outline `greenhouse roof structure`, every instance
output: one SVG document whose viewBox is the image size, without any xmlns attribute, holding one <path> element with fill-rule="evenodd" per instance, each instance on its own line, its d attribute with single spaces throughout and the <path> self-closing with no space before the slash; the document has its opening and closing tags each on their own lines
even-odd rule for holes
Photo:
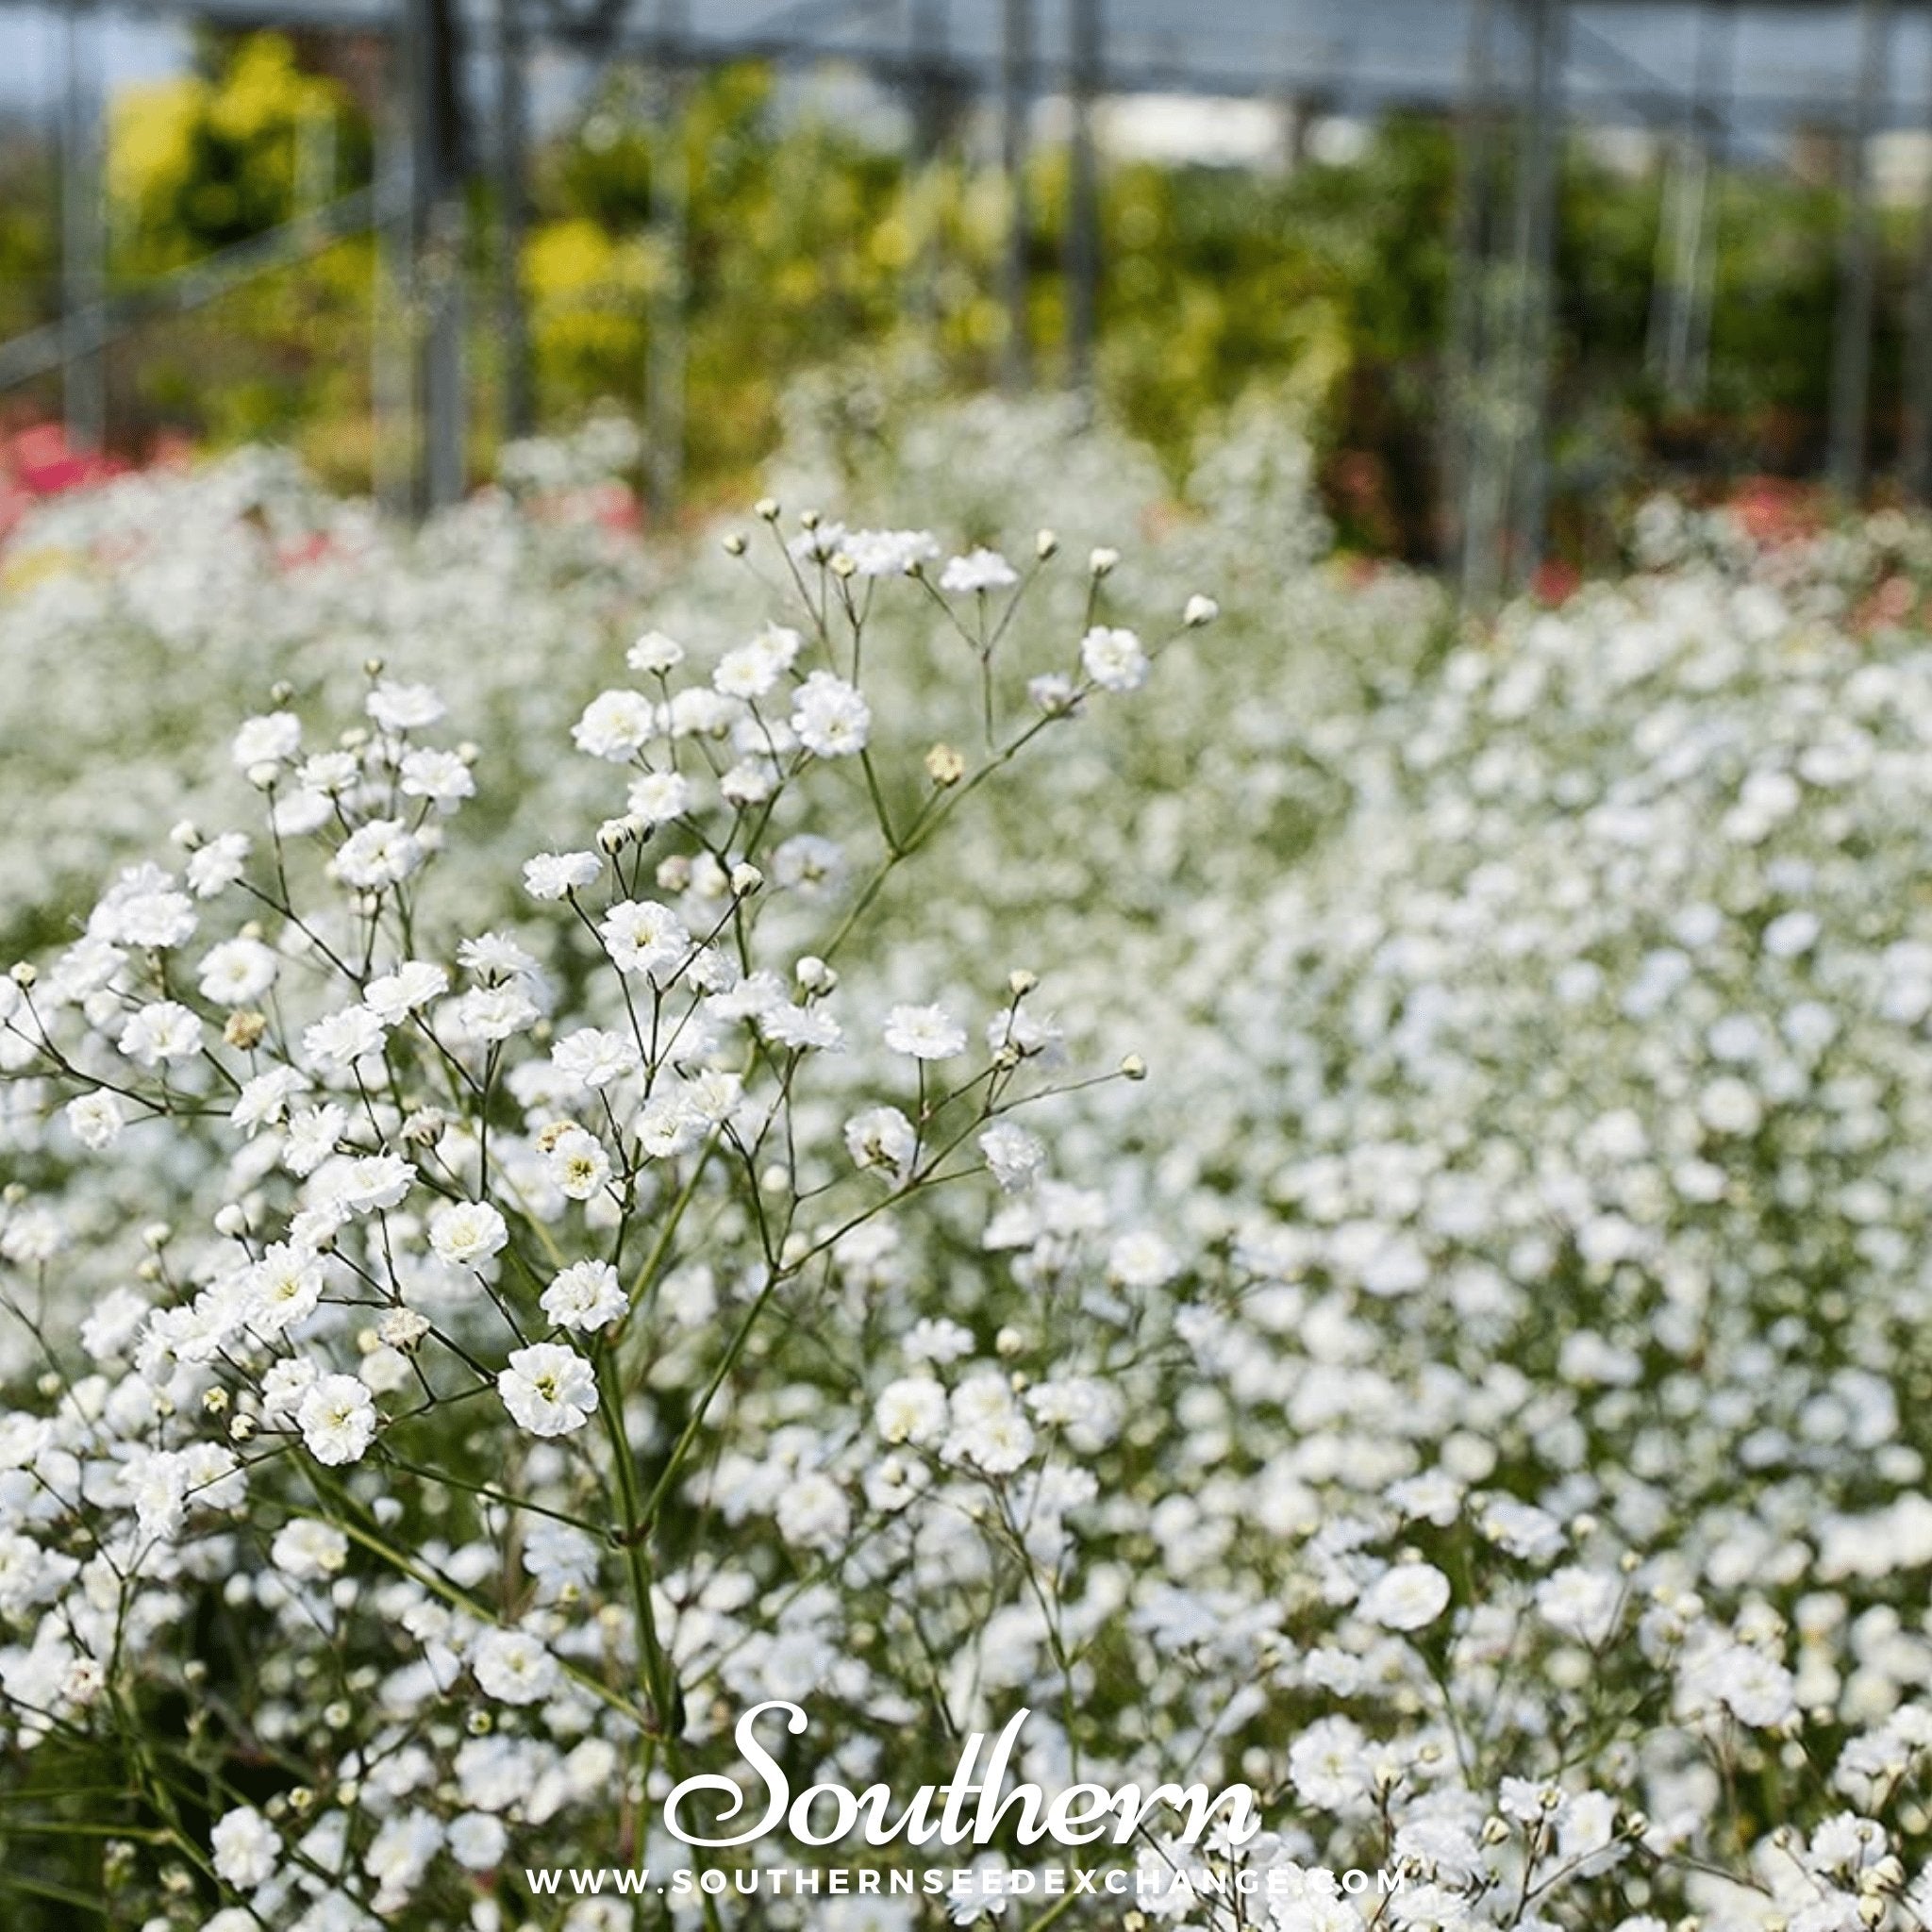
<svg viewBox="0 0 1932 1932">
<path fill-rule="evenodd" d="M 962 86 L 997 87 L 1017 28 L 1030 87 L 1062 92 L 1072 86 L 1082 31 L 1098 32 L 1095 64 L 1102 92 L 1316 99 L 1344 114 L 1454 106 L 1469 89 L 1471 45 L 1486 11 L 1496 15 L 1501 86 L 1508 86 L 1507 43 L 1524 37 L 1521 0 L 523 0 L 525 30 L 532 38 L 591 56 L 665 58 L 698 66 L 756 58 L 782 63 L 843 62 L 887 83 L 911 81 L 937 67 Z M 1704 85 L 1722 93 L 1725 118 L 1753 126 L 1828 122 L 1851 112 L 1859 89 L 1861 14 L 1890 13 L 1890 53 L 1880 78 L 1875 120 L 1880 126 L 1924 125 L 1932 110 L 1932 8 L 1909 0 L 1568 0 L 1561 90 L 1569 110 L 1582 118 L 1646 124 L 1667 119 Z M 379 34 L 409 31 L 410 0 L 118 0 L 102 17 L 195 19 L 239 26 L 285 25 Z M 469 38 L 490 38 L 495 0 L 460 0 L 456 12 Z"/>
</svg>

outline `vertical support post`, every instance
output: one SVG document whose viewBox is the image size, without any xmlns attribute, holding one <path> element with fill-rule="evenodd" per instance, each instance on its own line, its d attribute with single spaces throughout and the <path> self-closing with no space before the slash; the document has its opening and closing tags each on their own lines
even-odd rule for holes
<svg viewBox="0 0 1932 1932">
<path fill-rule="evenodd" d="M 1025 177 L 1027 161 L 1033 58 L 1031 0 L 1003 0 L 1001 59 L 1001 142 L 1007 212 L 1002 282 L 1007 322 L 1003 358 L 1003 386 L 1011 393 L 1024 391 L 1030 376 L 1027 253 L 1029 226 Z"/>
<path fill-rule="evenodd" d="M 1840 278 L 1830 397 L 1828 476 L 1833 491 L 1848 505 L 1861 496 L 1867 475 L 1867 428 L 1877 237 L 1873 207 L 1869 147 L 1884 81 L 1890 24 L 1890 0 L 1863 0 L 1861 10 L 1861 54 L 1857 91 L 1843 151 Z"/>
<path fill-rule="evenodd" d="M 1092 390 L 1100 266 L 1100 218 L 1097 164 L 1092 127 L 1093 105 L 1101 84 L 1104 31 L 1100 0 L 1070 0 L 1070 94 L 1072 116 L 1066 256 L 1068 355 L 1067 378 L 1070 388 L 1086 394 Z"/>
<path fill-rule="evenodd" d="M 946 73 L 948 33 L 946 0 L 914 0 L 910 17 L 912 150 L 906 190 L 908 215 L 918 238 L 908 307 L 922 325 L 932 325 L 940 310 L 939 278 L 943 254 L 939 227 L 942 213 L 941 165 L 951 131 L 953 93 Z"/>
<path fill-rule="evenodd" d="M 690 162 L 685 124 L 684 38 L 686 20 L 683 0 L 658 0 L 655 55 L 658 139 L 654 151 L 651 186 L 651 222 L 663 269 L 651 302 L 646 371 L 647 465 L 651 507 L 660 521 L 674 515 L 682 489 L 685 453 L 689 302 Z"/>
<path fill-rule="evenodd" d="M 1912 274 L 1908 293 L 1900 461 L 1901 480 L 1909 498 L 1923 505 L 1932 498 L 1932 180 L 1928 180 L 1921 207 Z M 1932 102 L 1928 102 L 1928 122 L 1932 122 Z M 1932 70 L 1928 70 L 1928 89 L 1932 89 Z"/>
<path fill-rule="evenodd" d="M 497 128 L 496 151 L 497 245 L 495 304 L 502 369 L 502 433 L 507 440 L 528 436 L 535 422 L 528 325 L 522 276 L 522 260 L 528 216 L 527 153 L 527 49 L 522 0 L 496 0 Z"/>
<path fill-rule="evenodd" d="M 375 241 L 371 313 L 372 491 L 384 512 L 400 519 L 414 513 L 419 434 L 416 419 L 416 336 L 412 318 L 415 186 L 415 156 L 410 125 L 409 54 L 400 30 L 390 37 L 383 49 L 382 89 L 375 133 Z"/>
<path fill-rule="evenodd" d="M 100 97 L 94 80 L 95 63 L 80 0 L 69 0 L 64 22 L 64 86 L 61 119 L 61 294 L 63 327 L 63 405 L 67 441 L 77 449 L 98 449 L 106 434 L 106 394 L 102 306 L 105 297 L 106 212 L 102 176 Z"/>
<path fill-rule="evenodd" d="M 413 230 L 416 302 L 422 332 L 420 382 L 424 420 L 418 504 L 432 510 L 459 501 L 465 483 L 466 393 L 463 349 L 464 333 L 462 163 L 457 26 L 454 0 L 408 0 L 411 69 Z"/>
<path fill-rule="evenodd" d="M 1488 211 L 1492 191 L 1493 146 L 1492 0 L 1473 0 L 1456 132 L 1457 152 L 1454 202 L 1444 390 L 1439 450 L 1443 563 L 1457 565 L 1465 600 L 1483 590 L 1474 580 L 1478 545 L 1493 546 L 1493 538 L 1480 535 L 1483 519 L 1474 496 L 1482 433 L 1477 375 L 1484 345 L 1483 315 L 1487 267 Z M 1305 125 L 1297 108 L 1295 126 Z"/>
<path fill-rule="evenodd" d="M 1525 584 L 1541 564 L 1546 533 L 1549 491 L 1548 442 L 1555 311 L 1554 248 L 1557 161 L 1563 126 L 1563 67 L 1567 0 L 1530 0 L 1531 75 L 1525 145 L 1518 185 L 1513 277 L 1516 299 L 1512 347 L 1510 485 L 1513 507 L 1510 524 L 1509 574 L 1514 586 Z"/>
</svg>

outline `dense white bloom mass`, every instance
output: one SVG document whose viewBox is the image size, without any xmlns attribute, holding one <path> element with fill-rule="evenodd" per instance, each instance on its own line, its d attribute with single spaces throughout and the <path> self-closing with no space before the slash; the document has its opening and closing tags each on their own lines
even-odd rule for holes
<svg viewBox="0 0 1932 1932">
<path fill-rule="evenodd" d="M 597 520 L 621 433 L 512 452 L 509 480 L 414 535 L 324 499 L 260 457 L 127 480 L 34 512 L 0 547 L 0 642 L 87 747 L 16 728 L 21 832 L 0 854 L 28 954 L 0 993 L 0 1767 L 8 1871 L 97 1902 L 103 1922 L 270 1932 L 604 1916 L 610 1900 L 531 1901 L 522 1871 L 662 1855 L 662 1792 L 686 1768 L 726 1764 L 733 1715 L 774 1698 L 808 1711 L 784 1754 L 792 1779 L 909 1789 L 955 1776 L 960 1739 L 1031 1711 L 1012 1770 L 1043 1784 L 1251 1783 L 1266 1830 L 1184 1848 L 1150 1821 L 1146 1870 L 1190 1879 L 1130 1907 L 1174 1932 L 1384 1925 L 1477 1932 L 1920 1931 L 1932 1888 L 1926 1280 L 1932 1279 L 1932 906 L 1924 891 L 1932 535 L 1888 515 L 1768 545 L 1727 511 L 1646 510 L 1633 574 L 1457 629 L 1414 576 L 1319 568 L 1305 452 L 1262 410 L 1203 457 L 1179 514 L 1141 514 L 1164 483 L 1126 444 L 1036 398 L 787 453 L 786 500 L 917 502 L 957 538 L 1005 526 L 1009 558 L 784 515 L 707 559 L 642 549 Z M 189 795 L 180 749 L 259 676 L 266 643 L 288 688 Z M 758 1926 L 924 1923 L 891 1900 L 760 1895 Z M 168 726 L 151 770 L 111 683 L 136 677 Z M 1334 1893 L 1324 1874 L 1400 1872 L 1387 1902 Z M 1109 532 L 1159 530 L 1130 560 Z"/>
</svg>

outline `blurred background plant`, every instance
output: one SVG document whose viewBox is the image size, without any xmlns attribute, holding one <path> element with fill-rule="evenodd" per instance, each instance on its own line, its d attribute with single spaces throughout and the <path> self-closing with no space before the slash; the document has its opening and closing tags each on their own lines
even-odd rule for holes
<svg viewBox="0 0 1932 1932">
<path fill-rule="evenodd" d="M 800 372 L 881 352 L 918 362 L 934 391 L 971 392 L 1001 375 L 1005 192 L 998 168 L 949 140 L 923 158 L 879 141 L 864 124 L 787 101 L 763 66 L 712 70 L 683 88 L 668 124 L 649 74 L 621 65 L 536 151 L 522 259 L 539 422 L 566 427 L 607 398 L 641 412 L 674 264 L 651 218 L 659 172 L 674 155 L 686 191 L 684 498 L 698 512 L 741 494 L 780 439 L 780 397 Z M 1101 409 L 1157 450 L 1177 481 L 1202 431 L 1260 383 L 1317 448 L 1320 495 L 1346 547 L 1417 560 L 1441 554 L 1444 517 L 1437 449 L 1444 383 L 1457 166 L 1451 129 L 1438 120 L 1393 115 L 1334 152 L 1286 157 L 1272 170 L 1115 157 L 1102 171 L 1095 386 Z M 1707 378 L 1693 400 L 1671 396 L 1641 357 L 1666 211 L 1662 165 L 1634 166 L 1578 138 L 1564 155 L 1557 228 L 1553 476 L 1554 553 L 1578 565 L 1605 560 L 1622 511 L 1656 482 L 1815 472 L 1825 442 L 1840 199 L 1835 189 L 1783 164 L 1716 170 Z M 368 51 L 327 39 L 203 31 L 194 72 L 123 90 L 110 105 L 108 291 L 135 291 L 371 184 L 379 89 Z M 358 233 L 237 286 L 205 308 L 146 324 L 109 352 L 111 441 L 130 458 L 179 439 L 220 447 L 264 438 L 291 443 L 327 482 L 359 490 L 371 482 L 375 242 Z M 10 335 L 58 313 L 58 213 L 46 155 L 23 138 L 0 149 L 0 325 Z M 1068 147 L 1039 143 L 1026 176 L 1029 348 L 1044 380 L 1068 360 Z M 1877 460 L 1897 442 L 1915 238 L 1902 210 L 1881 230 L 1872 415 Z M 503 374 L 484 290 L 493 242 L 471 242 L 469 463 L 478 476 L 493 466 Z M 52 415 L 59 399 L 53 377 L 8 399 L 12 425 Z"/>
</svg>

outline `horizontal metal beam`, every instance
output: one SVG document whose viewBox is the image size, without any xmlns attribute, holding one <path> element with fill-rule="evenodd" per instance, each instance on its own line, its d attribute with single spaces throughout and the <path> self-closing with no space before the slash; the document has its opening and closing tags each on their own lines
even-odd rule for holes
<svg viewBox="0 0 1932 1932">
<path fill-rule="evenodd" d="M 234 244 L 143 287 L 127 291 L 0 343 L 0 391 L 57 370 L 70 353 L 97 351 L 142 323 L 200 308 L 261 274 L 312 258 L 336 242 L 401 213 L 401 208 L 383 208 L 376 189 L 363 188 L 267 232 Z"/>
</svg>

